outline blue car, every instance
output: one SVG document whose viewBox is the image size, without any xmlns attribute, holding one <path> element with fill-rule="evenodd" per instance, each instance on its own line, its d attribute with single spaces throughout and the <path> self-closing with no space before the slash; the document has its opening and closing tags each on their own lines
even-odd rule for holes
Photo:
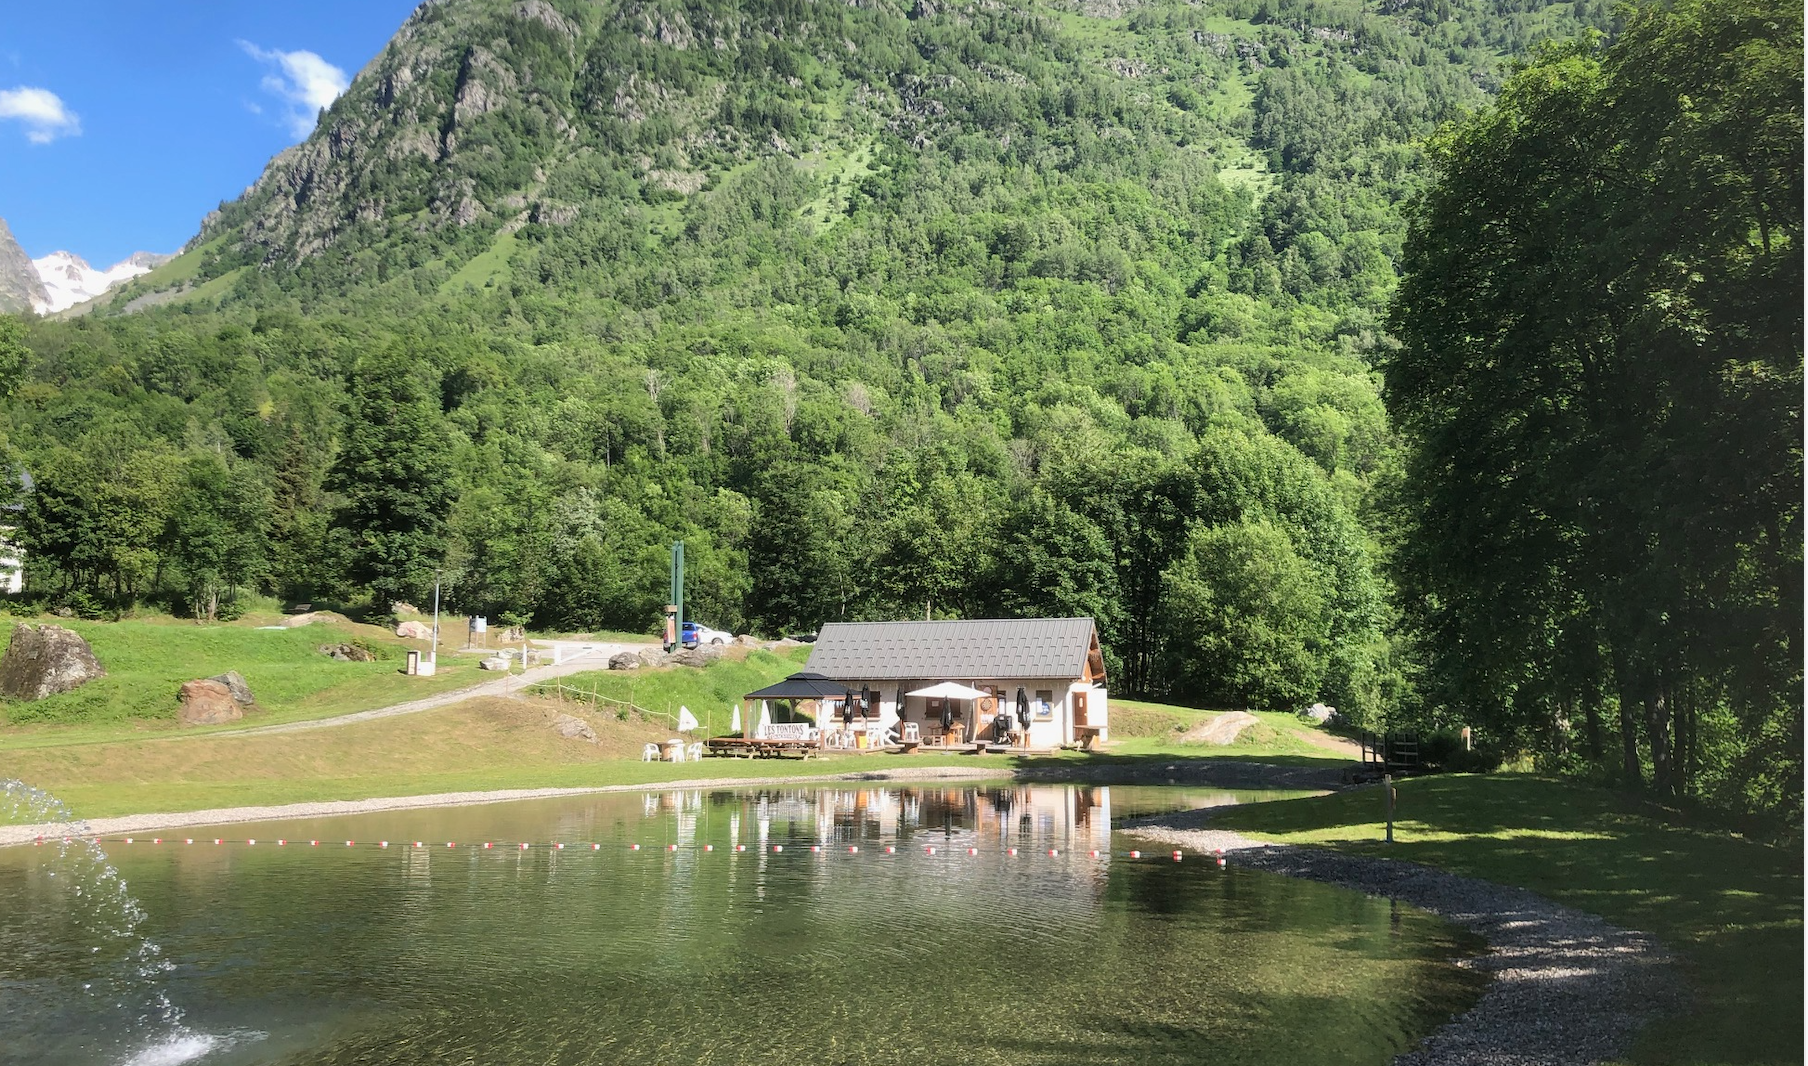
<svg viewBox="0 0 1808 1066">
<path fill-rule="evenodd" d="M 691 620 L 682 625 L 681 644 L 686 647 L 694 647 L 701 644 L 722 645 L 729 643 L 733 638 L 731 634 L 711 628 Z"/>
</svg>

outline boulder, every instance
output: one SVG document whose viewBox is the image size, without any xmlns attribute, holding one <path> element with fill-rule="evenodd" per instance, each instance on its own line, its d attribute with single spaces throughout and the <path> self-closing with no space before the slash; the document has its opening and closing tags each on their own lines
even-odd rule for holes
<svg viewBox="0 0 1808 1066">
<path fill-rule="evenodd" d="M 1339 716 L 1337 709 L 1319 702 L 1299 713 L 1301 718 L 1312 721 L 1319 724 L 1323 724 Z"/>
<path fill-rule="evenodd" d="M 511 667 L 512 659 L 502 656 L 496 656 L 482 659 L 479 664 L 481 669 L 491 671 L 508 671 Z"/>
<path fill-rule="evenodd" d="M 399 618 L 408 615 L 419 615 L 421 612 L 413 605 L 405 601 L 396 601 L 391 604 L 391 610 L 392 616 Z"/>
<path fill-rule="evenodd" d="M 696 647 L 683 649 L 672 654 L 666 660 L 666 664 L 699 668 L 721 659 L 725 653 L 724 647 L 716 645 L 701 645 Z"/>
<path fill-rule="evenodd" d="M 758 639 L 748 634 L 742 634 L 735 637 L 733 643 L 736 645 L 746 647 L 756 647 L 760 646 L 762 642 Z"/>
<path fill-rule="evenodd" d="M 668 661 L 668 655 L 663 649 L 657 646 L 650 646 L 639 650 L 638 655 L 643 666 L 653 667 L 665 665 Z"/>
<path fill-rule="evenodd" d="M 243 711 L 227 685 L 214 679 L 198 679 L 183 683 L 179 693 L 178 721 L 180 725 L 189 726 L 220 724 L 242 719 Z"/>
<path fill-rule="evenodd" d="M 73 631 L 51 624 L 39 626 L 22 623 L 14 627 L 9 645 L 0 663 L 0 695 L 17 700 L 35 700 L 70 691 L 106 673 L 96 659 L 88 642 Z"/>
<path fill-rule="evenodd" d="M 402 622 L 395 627 L 395 634 L 399 637 L 413 639 L 432 640 L 432 629 L 430 625 L 421 621 L 412 620 Z"/>
<path fill-rule="evenodd" d="M 771 650 L 778 651 L 786 650 L 802 646 L 802 642 L 786 637 L 773 642 L 768 646 Z"/>
<path fill-rule="evenodd" d="M 609 658 L 608 669 L 617 671 L 639 669 L 643 664 L 640 654 L 632 651 L 621 651 Z"/>
<path fill-rule="evenodd" d="M 206 680 L 218 682 L 226 686 L 234 700 L 241 705 L 255 705 L 255 700 L 245 678 L 238 671 L 229 671 L 223 674 L 214 676 Z"/>
<path fill-rule="evenodd" d="M 562 737 L 570 739 L 582 739 L 593 743 L 597 742 L 597 735 L 589 724 L 581 718 L 560 713 L 552 722 L 554 730 Z"/>
<path fill-rule="evenodd" d="M 348 662 L 368 662 L 375 661 L 375 656 L 369 650 L 350 643 L 339 643 L 322 645 L 318 649 L 319 653 L 329 656 L 337 661 Z"/>
<path fill-rule="evenodd" d="M 285 628 L 292 628 L 309 625 L 318 622 L 329 622 L 341 619 L 342 616 L 330 611 L 311 611 L 304 613 L 285 617 L 280 624 Z"/>
</svg>

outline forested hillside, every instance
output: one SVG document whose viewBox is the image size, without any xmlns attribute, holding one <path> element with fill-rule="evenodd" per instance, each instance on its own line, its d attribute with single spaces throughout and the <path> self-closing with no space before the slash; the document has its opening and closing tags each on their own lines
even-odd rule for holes
<svg viewBox="0 0 1808 1066">
<path fill-rule="evenodd" d="M 664 597 L 667 546 L 683 537 L 693 616 L 722 627 L 797 632 L 834 619 L 1084 612 L 1100 619 L 1117 691 L 1207 704 L 1289 709 L 1324 698 L 1360 722 L 1425 713 L 1427 654 L 1407 639 L 1389 575 L 1411 502 L 1406 458 L 1381 399 L 1379 368 L 1397 345 L 1386 326 L 1413 200 L 1432 177 L 1424 143 L 1440 126 L 1486 107 L 1526 47 L 1612 26 L 1606 3 L 1233 0 L 1227 3 L 627 2 L 447 0 L 422 6 L 300 144 L 204 224 L 188 250 L 80 321 L 1 324 L 8 446 L 38 486 L 21 501 L 33 597 L 95 614 L 153 602 L 207 615 L 246 591 L 355 605 L 418 597 L 444 567 L 454 607 L 556 627 L 650 629 Z"/>
</svg>

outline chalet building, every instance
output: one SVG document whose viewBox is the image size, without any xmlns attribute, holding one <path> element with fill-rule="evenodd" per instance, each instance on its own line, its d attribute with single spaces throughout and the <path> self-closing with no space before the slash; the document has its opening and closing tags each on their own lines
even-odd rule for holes
<svg viewBox="0 0 1808 1066">
<path fill-rule="evenodd" d="M 988 743 L 1043 749 L 1107 739 L 1108 718 L 1105 668 L 1092 618 L 834 623 L 823 625 L 804 670 L 852 694 L 857 716 L 884 729 L 914 733 L 926 745 Z M 823 702 L 824 715 L 840 715 L 846 699 Z M 920 694 L 926 689 L 938 689 L 955 695 Z M 1027 732 L 1022 727 L 1020 707 L 1029 719 Z"/>
</svg>

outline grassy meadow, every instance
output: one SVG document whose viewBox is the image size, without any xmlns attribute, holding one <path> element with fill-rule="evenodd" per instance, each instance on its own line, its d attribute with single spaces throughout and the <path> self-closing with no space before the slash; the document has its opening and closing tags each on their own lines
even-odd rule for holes
<svg viewBox="0 0 1808 1066">
<path fill-rule="evenodd" d="M 474 657 L 456 657 L 442 641 L 439 673 L 429 679 L 402 674 L 407 649 L 426 650 L 429 642 L 402 640 L 386 628 L 344 621 L 322 622 L 290 629 L 259 628 L 259 618 L 207 626 L 160 616 L 116 622 L 47 619 L 86 638 L 107 674 L 71 692 L 36 701 L 0 701 L 0 749 L 174 733 L 178 689 L 183 682 L 235 670 L 244 675 L 260 707 L 235 724 L 182 730 L 183 735 L 322 717 L 379 707 L 467 686 L 482 680 Z M 338 662 L 317 651 L 322 644 L 356 643 L 379 657 L 373 662 Z M 0 648 L 21 620 L 0 616 Z"/>
</svg>

